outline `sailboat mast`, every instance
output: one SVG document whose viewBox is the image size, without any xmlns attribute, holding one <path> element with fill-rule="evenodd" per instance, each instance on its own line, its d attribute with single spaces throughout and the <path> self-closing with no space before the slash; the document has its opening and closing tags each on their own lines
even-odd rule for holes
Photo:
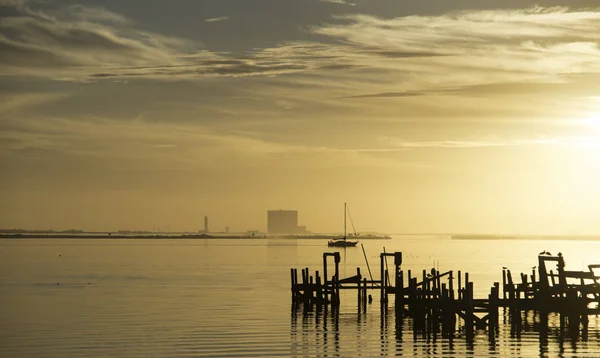
<svg viewBox="0 0 600 358">
<path fill-rule="evenodd" d="M 344 240 L 345 240 L 347 235 L 346 230 L 346 219 L 347 215 L 346 202 L 344 204 Z"/>
</svg>

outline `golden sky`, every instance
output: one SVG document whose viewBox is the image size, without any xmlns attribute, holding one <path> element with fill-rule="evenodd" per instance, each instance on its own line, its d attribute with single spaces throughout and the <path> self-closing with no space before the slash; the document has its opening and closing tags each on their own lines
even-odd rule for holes
<svg viewBox="0 0 600 358">
<path fill-rule="evenodd" d="M 298 209 L 300 223 L 317 232 L 342 232 L 343 202 L 348 202 L 357 230 L 387 232 L 600 233 L 600 9 L 595 1 L 503 1 L 500 9 L 497 1 L 293 0 L 54 1 L 0 0 L 0 228 L 112 230 L 150 229 L 196 231 L 203 228 L 203 216 L 209 216 L 213 230 L 265 230 L 267 209 Z"/>
</svg>

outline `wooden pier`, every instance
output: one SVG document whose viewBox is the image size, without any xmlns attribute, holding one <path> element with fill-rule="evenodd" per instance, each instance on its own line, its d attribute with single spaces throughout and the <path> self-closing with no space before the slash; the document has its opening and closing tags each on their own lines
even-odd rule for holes
<svg viewBox="0 0 600 358">
<path fill-rule="evenodd" d="M 429 271 L 423 270 L 418 276 L 410 270 L 402 271 L 402 252 L 380 253 L 380 279 L 366 278 L 358 267 L 354 276 L 343 278 L 339 276 L 340 252 L 323 253 L 323 264 L 322 277 L 318 270 L 312 276 L 307 268 L 302 269 L 299 282 L 297 269 L 291 268 L 292 306 L 296 308 L 302 305 L 307 309 L 328 307 L 339 310 L 341 291 L 356 290 L 358 310 L 366 312 L 373 295 L 368 292 L 378 292 L 382 310 L 388 308 L 389 297 L 393 294 L 397 320 L 401 320 L 406 316 L 411 317 L 416 331 L 428 332 L 433 331 L 448 335 L 455 334 L 458 319 L 464 321 L 462 325 L 466 338 L 472 340 L 475 330 L 487 330 L 491 340 L 496 336 L 499 322 L 499 308 L 504 308 L 509 314 L 512 335 L 519 336 L 523 326 L 523 312 L 534 311 L 539 314 L 542 332 L 547 331 L 548 313 L 560 313 L 560 331 L 569 332 L 572 338 L 587 337 L 588 316 L 600 314 L 600 265 L 590 265 L 587 271 L 566 271 L 563 255 L 554 256 L 544 253 L 538 256 L 537 272 L 533 268 L 531 275 L 520 273 L 520 283 L 514 283 L 510 269 L 502 269 L 502 285 L 496 281 L 485 298 L 474 298 L 474 283 L 469 280 L 469 273 L 458 271 L 441 272 L 433 268 Z M 388 267 L 388 258 L 393 258 L 392 281 Z M 334 266 L 332 274 L 328 266 L 332 258 Z"/>
</svg>

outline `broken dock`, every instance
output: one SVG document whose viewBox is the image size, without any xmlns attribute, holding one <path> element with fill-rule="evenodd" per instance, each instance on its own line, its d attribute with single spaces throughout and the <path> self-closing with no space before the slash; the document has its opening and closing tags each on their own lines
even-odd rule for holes
<svg viewBox="0 0 600 358">
<path fill-rule="evenodd" d="M 341 292 L 355 290 L 359 312 L 366 311 L 373 294 L 378 295 L 382 309 L 387 309 L 392 295 L 396 313 L 396 319 L 401 321 L 405 317 L 411 317 L 415 330 L 440 332 L 444 335 L 452 335 L 456 332 L 457 320 L 463 321 L 461 326 L 467 339 L 472 339 L 476 330 L 487 330 L 492 340 L 498 329 L 500 308 L 504 308 L 508 315 L 511 326 L 511 334 L 519 336 L 523 326 L 522 315 L 530 310 L 540 315 L 541 333 L 547 332 L 548 313 L 560 313 L 560 329 L 575 338 L 587 339 L 588 316 L 600 314 L 600 286 L 599 275 L 600 265 L 588 265 L 588 271 L 565 271 L 565 262 L 561 254 L 554 256 L 544 252 L 537 257 L 537 264 L 530 274 L 520 273 L 520 282 L 514 282 L 511 271 L 507 268 L 502 269 L 502 284 L 496 282 L 490 287 L 488 297 L 474 298 L 474 283 L 470 281 L 468 272 L 454 271 L 423 270 L 417 275 L 410 270 L 402 270 L 402 252 L 388 253 L 380 253 L 380 276 L 376 279 L 372 278 L 370 267 L 368 279 L 357 267 L 356 275 L 343 278 L 339 276 L 340 252 L 323 252 L 323 268 L 312 275 L 307 268 L 301 269 L 300 282 L 297 269 L 291 268 L 292 310 L 302 306 L 306 309 L 330 309 L 334 311 L 339 309 Z M 394 262 L 392 272 L 388 268 L 388 258 Z M 333 259 L 333 270 L 329 267 Z"/>
</svg>

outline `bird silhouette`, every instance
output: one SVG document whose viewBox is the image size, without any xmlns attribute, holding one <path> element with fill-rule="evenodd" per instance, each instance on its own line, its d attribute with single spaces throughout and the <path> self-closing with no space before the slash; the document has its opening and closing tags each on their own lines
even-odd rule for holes
<svg viewBox="0 0 600 358">
<path fill-rule="evenodd" d="M 546 250 L 545 250 L 541 252 L 540 251 L 539 256 L 547 254 Z"/>
</svg>

